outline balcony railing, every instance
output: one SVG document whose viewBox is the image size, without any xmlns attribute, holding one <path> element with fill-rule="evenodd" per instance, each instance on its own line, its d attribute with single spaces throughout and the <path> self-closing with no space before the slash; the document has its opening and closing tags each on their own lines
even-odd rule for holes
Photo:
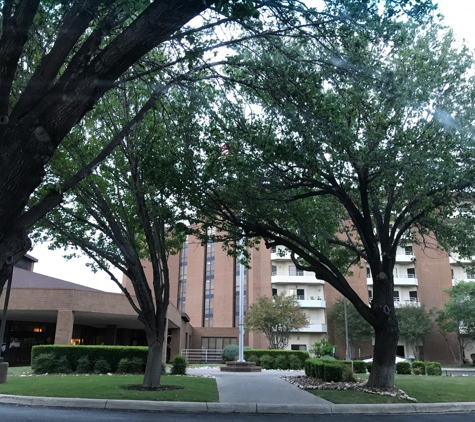
<svg viewBox="0 0 475 422">
<path fill-rule="evenodd" d="M 222 349 L 182 349 L 181 354 L 190 362 L 205 362 L 203 363 L 212 362 L 216 363 L 223 361 L 222 354 Z"/>
</svg>

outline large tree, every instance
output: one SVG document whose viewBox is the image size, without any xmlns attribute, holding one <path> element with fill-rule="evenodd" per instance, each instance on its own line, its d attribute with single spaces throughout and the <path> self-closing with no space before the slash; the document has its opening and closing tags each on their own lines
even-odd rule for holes
<svg viewBox="0 0 475 422">
<path fill-rule="evenodd" d="M 405 340 L 407 345 L 412 349 L 412 353 L 417 360 L 421 358 L 419 346 L 423 346 L 424 337 L 432 331 L 432 323 L 430 318 L 424 307 L 412 304 L 408 304 L 397 308 L 396 310 L 401 338 Z"/>
<path fill-rule="evenodd" d="M 296 266 L 326 281 L 351 301 L 362 317 L 372 325 L 375 335 L 374 362 L 368 384 L 374 387 L 394 387 L 395 357 L 399 332 L 393 297 L 393 272 L 397 248 L 401 241 L 425 242 L 426 246 L 435 245 L 434 232 L 442 245 L 454 244 L 467 253 L 474 224 L 473 201 L 466 201 L 473 188 L 475 169 L 472 135 L 474 86 L 470 78 L 472 59 L 467 50 L 454 48 L 452 33 L 443 33 L 437 25 L 427 29 L 408 23 L 392 24 L 381 34 L 379 21 L 375 20 L 358 31 L 342 22 L 335 23 L 334 30 L 339 37 L 333 45 L 339 54 L 327 55 L 314 40 L 274 40 L 267 44 L 252 43 L 239 51 L 238 66 L 229 70 L 228 81 L 239 81 L 241 87 L 233 102 L 221 107 L 226 113 L 228 125 L 209 134 L 204 166 L 209 177 L 197 206 L 202 213 L 202 220 L 238 238 L 244 233 L 248 238 L 262 237 L 268 247 L 282 245 L 291 251 Z M 349 262 L 368 264 L 373 275 L 373 299 L 370 306 L 353 289 L 346 279 L 346 269 Z M 463 231 L 458 224 L 451 224 L 455 215 L 472 226 L 472 231 Z M 228 153 L 218 160 L 224 142 Z"/>
<path fill-rule="evenodd" d="M 149 114 L 129 132 L 109 158 L 97 167 L 92 174 L 64 195 L 64 203 L 54 209 L 38 224 L 35 237 L 51 240 L 54 247 L 79 249 L 91 259 L 94 268 L 106 271 L 126 296 L 144 326 L 148 351 L 143 387 L 155 388 L 160 386 L 162 356 L 166 327 L 170 280 L 168 265 L 169 255 L 180 250 L 184 242 L 186 213 L 178 202 L 186 186 L 182 180 L 190 178 L 179 164 L 178 157 L 183 153 L 184 138 L 198 136 L 201 129 L 199 119 L 205 112 L 202 100 L 205 96 L 204 89 L 195 97 L 186 95 L 186 91 L 176 88 L 161 97 Z M 75 130 L 62 145 L 51 161 L 46 182 L 64 177 L 92 156 L 120 132 L 119 128 L 129 120 L 129 115 L 135 115 L 148 95 L 146 85 L 132 89 L 108 96 L 107 102 L 86 118 L 83 131 Z M 130 291 L 112 274 L 111 266 L 120 270 L 130 281 L 134 291 Z M 143 261 L 148 261 L 152 268 L 150 280 L 144 271 Z M 87 147 L 83 144 L 87 136 Z"/>
<path fill-rule="evenodd" d="M 31 195 L 42 181 L 46 164 L 69 132 L 130 67 L 150 51 L 173 37 L 193 39 L 192 33 L 178 33 L 185 24 L 211 6 L 216 5 L 216 9 L 225 16 L 225 21 L 258 16 L 257 9 L 264 5 L 275 8 L 284 21 L 294 22 L 291 16 L 287 16 L 278 8 L 283 4 L 295 8 L 306 9 L 296 1 L 283 2 L 240 0 L 100 0 L 75 1 L 32 0 L 2 0 L 0 14 L 0 293 L 14 263 L 31 247 L 27 234 L 28 228 L 61 201 L 62 191 L 52 191 L 42 206 L 27 210 L 26 205 Z M 431 0 L 399 0 L 387 3 L 392 13 L 403 10 L 412 13 L 424 13 L 431 8 Z M 350 2 L 365 8 L 378 1 L 355 0 Z M 201 55 L 190 48 L 189 57 Z M 204 22 L 208 27 L 214 24 L 208 19 Z M 256 23 L 253 28 L 259 32 L 260 25 Z M 67 186 L 73 185 L 83 174 Z M 157 68 L 164 63 L 156 63 Z"/>
</svg>

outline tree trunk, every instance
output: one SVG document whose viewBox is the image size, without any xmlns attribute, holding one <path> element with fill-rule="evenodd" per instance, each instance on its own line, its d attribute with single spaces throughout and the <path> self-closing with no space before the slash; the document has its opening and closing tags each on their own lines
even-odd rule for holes
<svg viewBox="0 0 475 422">
<path fill-rule="evenodd" d="M 142 386 L 145 388 L 155 388 L 160 387 L 163 350 L 163 343 L 164 335 L 150 330 L 151 331 L 146 333 L 148 346 L 148 352 L 146 365 L 144 378 Z"/>
<path fill-rule="evenodd" d="M 383 388 L 394 388 L 395 364 L 396 352 L 399 334 L 398 333 L 397 320 L 389 317 L 383 327 L 375 328 L 375 343 L 373 357 L 373 362 L 369 378 L 367 384 L 368 387 Z"/>
</svg>

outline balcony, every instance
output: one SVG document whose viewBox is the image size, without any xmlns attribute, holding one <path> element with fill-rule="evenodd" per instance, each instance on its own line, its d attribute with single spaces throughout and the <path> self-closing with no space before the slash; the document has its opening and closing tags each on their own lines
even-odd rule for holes
<svg viewBox="0 0 475 422">
<path fill-rule="evenodd" d="M 277 272 L 272 272 L 271 283 L 290 284 L 296 284 L 300 283 L 309 284 L 324 284 L 323 280 L 316 279 L 314 274 L 309 272 L 299 271 L 275 271 Z"/>
<path fill-rule="evenodd" d="M 394 305 L 397 309 L 398 307 L 411 306 L 420 307 L 420 303 L 418 299 L 416 298 L 404 299 L 398 298 L 394 298 Z M 372 296 L 369 299 L 369 304 L 371 304 L 372 300 Z"/>
<path fill-rule="evenodd" d="M 415 275 L 411 274 L 409 274 L 403 277 L 394 277 L 394 285 L 403 286 L 418 286 L 418 280 Z M 368 277 L 367 280 L 367 284 L 369 285 L 373 285 L 373 281 L 372 277 Z"/>
<path fill-rule="evenodd" d="M 326 301 L 321 299 L 313 299 L 309 296 L 304 297 L 302 296 L 297 296 L 296 298 L 298 303 L 301 308 L 326 308 Z"/>
<path fill-rule="evenodd" d="M 313 332 L 326 333 L 327 331 L 327 324 L 320 322 L 316 322 L 310 321 L 310 324 L 306 327 L 302 328 L 297 332 Z"/>
<path fill-rule="evenodd" d="M 271 261 L 287 261 L 291 260 L 291 256 L 290 252 L 287 252 L 284 254 L 276 252 L 271 252 Z"/>
<path fill-rule="evenodd" d="M 404 299 L 398 298 L 394 298 L 394 304 L 396 308 L 404 307 L 407 306 L 411 306 L 420 307 L 420 303 L 418 299 L 416 298 Z"/>
<path fill-rule="evenodd" d="M 414 254 L 412 253 L 407 252 L 405 253 L 397 253 L 396 256 L 396 262 L 399 263 L 407 263 L 414 262 L 415 258 Z"/>
</svg>

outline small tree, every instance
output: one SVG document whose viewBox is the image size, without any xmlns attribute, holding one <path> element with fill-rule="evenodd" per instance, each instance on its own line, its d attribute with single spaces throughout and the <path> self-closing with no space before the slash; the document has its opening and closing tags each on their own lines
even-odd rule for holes
<svg viewBox="0 0 475 422">
<path fill-rule="evenodd" d="M 335 346 L 330 343 L 325 339 L 322 339 L 318 342 L 314 342 L 310 351 L 313 354 L 317 357 L 332 355 L 333 349 Z"/>
<path fill-rule="evenodd" d="M 405 339 L 411 348 L 416 359 L 420 359 L 419 346 L 423 345 L 423 338 L 432 330 L 432 324 L 429 316 L 423 307 L 408 305 L 395 309 L 399 324 L 400 336 Z"/>
<path fill-rule="evenodd" d="M 263 332 L 269 341 L 271 349 L 283 349 L 288 345 L 290 334 L 302 328 L 308 326 L 309 322 L 307 317 L 301 309 L 293 296 L 287 296 L 283 293 L 271 299 L 267 297 L 260 297 L 257 302 L 250 306 L 245 318 L 245 326 L 247 330 L 255 332 Z"/>
<path fill-rule="evenodd" d="M 350 349 L 354 351 L 361 347 L 362 343 L 371 341 L 373 330 L 370 324 L 361 316 L 352 303 L 348 301 L 347 304 L 347 316 L 348 338 L 350 345 Z M 344 306 L 343 299 L 339 298 L 335 303 L 328 314 L 328 319 L 333 323 L 336 333 L 340 337 L 345 337 L 345 325 Z"/>
<path fill-rule="evenodd" d="M 440 328 L 445 332 L 456 332 L 459 345 L 460 357 L 462 364 L 465 358 L 465 350 L 467 345 L 475 341 L 475 283 L 461 281 L 451 288 L 446 290 L 450 297 L 449 301 L 445 305 L 444 309 L 439 311 L 437 315 L 436 321 Z"/>
</svg>

